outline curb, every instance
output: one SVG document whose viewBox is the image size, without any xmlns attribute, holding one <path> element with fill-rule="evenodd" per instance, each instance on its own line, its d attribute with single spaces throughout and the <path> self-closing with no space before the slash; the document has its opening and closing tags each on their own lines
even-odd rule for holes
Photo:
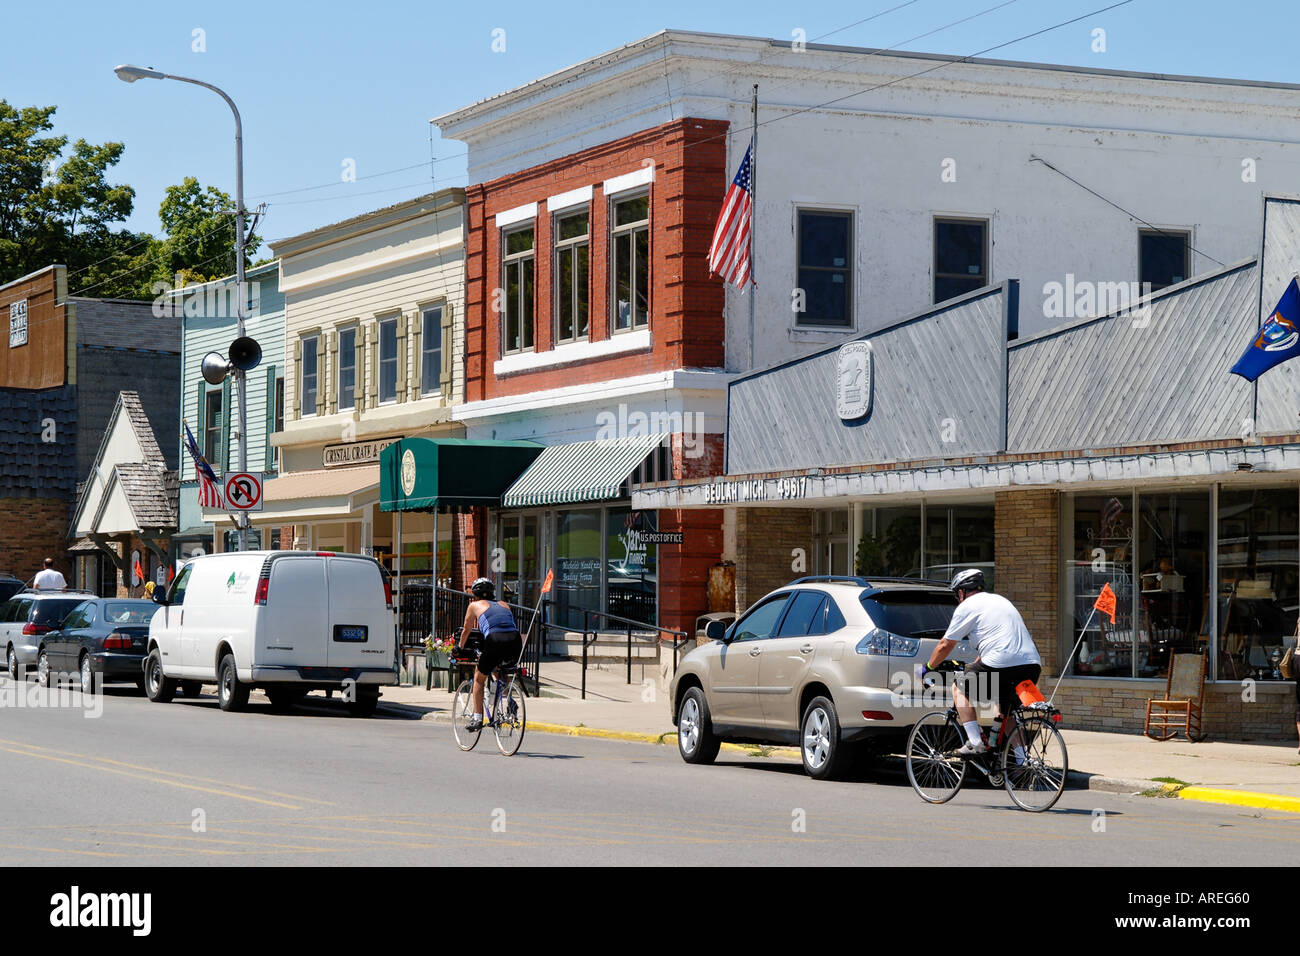
<svg viewBox="0 0 1300 956">
<path fill-rule="evenodd" d="M 1187 786 L 1177 790 L 1174 795 L 1181 799 L 1295 813 L 1300 813 L 1300 798 L 1258 792 L 1229 790 L 1191 786 Z"/>
</svg>

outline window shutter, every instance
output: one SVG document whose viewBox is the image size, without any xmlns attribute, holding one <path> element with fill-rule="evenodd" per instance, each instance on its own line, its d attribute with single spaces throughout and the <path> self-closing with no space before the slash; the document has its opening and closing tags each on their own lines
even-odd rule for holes
<svg viewBox="0 0 1300 956">
<path fill-rule="evenodd" d="M 440 357 L 441 361 L 440 380 L 440 388 L 445 401 L 449 402 L 452 398 L 454 379 L 454 361 L 453 352 L 454 336 L 453 305 L 449 302 L 443 306 L 441 329 L 441 346 Z"/>
<path fill-rule="evenodd" d="M 422 343 L 423 313 L 420 309 L 414 313 L 410 334 L 412 346 L 411 351 L 414 357 L 412 371 L 408 379 L 408 392 L 411 400 L 419 400 L 423 390 L 423 364 Z"/>
<path fill-rule="evenodd" d="M 207 387 L 206 382 L 200 381 L 196 386 L 196 419 L 195 437 L 200 451 L 202 453 L 206 426 L 206 395 Z M 199 477 L 191 459 L 189 466 L 194 473 L 193 477 L 196 482 Z M 191 457 L 186 453 L 185 458 L 189 459 Z"/>
<path fill-rule="evenodd" d="M 367 352 L 367 374 L 368 380 L 367 385 L 368 407 L 378 406 L 378 342 L 379 332 L 377 323 L 372 323 L 367 326 L 368 347 Z"/>
<path fill-rule="evenodd" d="M 298 419 L 300 415 L 300 402 L 302 375 L 302 366 L 301 362 L 302 344 L 301 339 L 295 337 L 293 341 L 293 376 L 292 383 L 286 383 L 287 387 L 291 384 L 289 392 L 291 419 Z"/>
<path fill-rule="evenodd" d="M 273 471 L 274 456 L 271 441 L 271 437 L 274 431 L 276 394 L 277 368 L 273 364 L 266 368 L 265 389 L 265 415 L 264 440 L 262 470 L 266 472 Z"/>
<path fill-rule="evenodd" d="M 228 473 L 230 460 L 231 410 L 231 380 L 228 375 L 222 386 L 222 418 L 221 447 L 219 453 L 221 459 L 220 466 L 223 476 Z"/>
<path fill-rule="evenodd" d="M 397 359 L 396 378 L 396 398 L 399 403 L 405 402 L 407 385 L 407 369 L 409 362 L 407 337 L 406 333 L 407 323 L 407 315 L 403 313 L 396 318 L 396 355 Z"/>
<path fill-rule="evenodd" d="M 320 382 L 320 386 L 327 394 L 329 415 L 338 412 L 338 334 L 336 330 L 325 334 L 328 339 L 328 379 Z"/>
</svg>

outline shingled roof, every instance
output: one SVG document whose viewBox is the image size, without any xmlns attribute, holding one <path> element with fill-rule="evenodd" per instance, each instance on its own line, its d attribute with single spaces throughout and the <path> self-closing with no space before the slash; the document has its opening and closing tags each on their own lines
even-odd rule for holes
<svg viewBox="0 0 1300 956">
<path fill-rule="evenodd" d="M 140 528 L 176 528 L 176 513 L 169 505 L 165 486 L 167 471 L 154 465 L 142 463 L 117 463 L 114 469 L 115 476 L 125 495 Z"/>
<path fill-rule="evenodd" d="M 138 529 L 176 529 L 178 513 L 178 475 L 168 468 L 137 392 L 128 390 L 119 393 L 117 403 L 101 441 L 90 476 L 80 487 L 78 505 L 74 515 L 72 533 L 89 517 L 97 525 L 115 485 L 121 489 Z M 104 459 L 110 436 L 120 421 L 126 421 L 137 440 L 142 461 L 115 461 L 106 475 L 102 469 L 108 464 Z M 99 485 L 89 479 L 100 474 Z"/>
</svg>

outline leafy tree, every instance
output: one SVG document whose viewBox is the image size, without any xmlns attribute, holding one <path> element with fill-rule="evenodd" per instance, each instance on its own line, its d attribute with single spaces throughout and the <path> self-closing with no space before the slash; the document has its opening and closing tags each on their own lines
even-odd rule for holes
<svg viewBox="0 0 1300 956">
<path fill-rule="evenodd" d="M 159 219 L 168 238 L 163 243 L 161 262 L 154 278 L 170 279 L 179 274 L 185 282 L 205 282 L 235 272 L 234 252 L 235 238 L 234 201 L 226 192 L 211 186 L 203 188 L 195 177 L 186 177 L 181 184 L 168 187 L 159 210 Z M 250 233 L 246 238 L 245 268 L 250 265 L 252 255 L 261 245 L 261 238 Z"/>
</svg>

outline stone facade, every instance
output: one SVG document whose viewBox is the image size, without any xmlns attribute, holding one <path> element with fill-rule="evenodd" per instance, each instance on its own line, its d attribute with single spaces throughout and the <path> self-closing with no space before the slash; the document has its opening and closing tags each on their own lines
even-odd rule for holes
<svg viewBox="0 0 1300 956">
<path fill-rule="evenodd" d="M 1209 739 L 1291 741 L 1295 733 L 1296 713 L 1295 687 L 1292 682 L 1245 682 L 1206 683 L 1202 726 Z M 1152 680 L 1072 679 L 1063 681 L 1054 701 L 1063 710 L 1063 727 L 1083 730 L 1134 733 L 1143 733 L 1147 701 L 1164 695 L 1165 682 Z M 1041 683 L 1045 693 L 1049 695 L 1056 681 L 1044 679 Z"/>
</svg>

